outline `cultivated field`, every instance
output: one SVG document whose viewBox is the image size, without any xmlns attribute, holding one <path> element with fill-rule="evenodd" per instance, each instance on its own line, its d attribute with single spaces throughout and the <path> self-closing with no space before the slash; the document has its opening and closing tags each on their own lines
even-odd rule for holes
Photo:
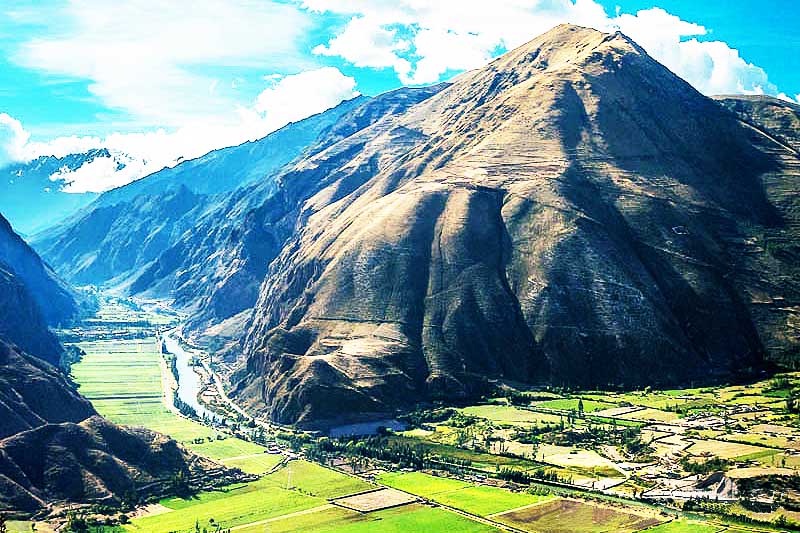
<svg viewBox="0 0 800 533">
<path fill-rule="evenodd" d="M 568 499 L 560 499 L 494 516 L 494 520 L 528 531 L 539 533 L 631 533 L 657 525 L 660 521 L 653 516 L 645 516 L 606 506 Z"/>
</svg>

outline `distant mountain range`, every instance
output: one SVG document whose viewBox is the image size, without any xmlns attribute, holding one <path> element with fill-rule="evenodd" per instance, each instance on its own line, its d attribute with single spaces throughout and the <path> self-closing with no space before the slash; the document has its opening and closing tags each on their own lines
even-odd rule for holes
<svg viewBox="0 0 800 533">
<path fill-rule="evenodd" d="M 74 154 L 63 157 L 43 156 L 26 163 L 18 163 L 0 168 L 0 210 L 14 225 L 17 231 L 27 235 L 43 229 L 63 219 L 88 204 L 99 195 L 95 193 L 69 193 L 62 190 L 69 184 L 62 178 L 50 179 L 60 171 L 73 171 L 97 158 L 112 157 L 106 149 L 95 149 L 82 154 Z"/>
<path fill-rule="evenodd" d="M 795 364 L 800 356 L 800 115 L 797 107 L 768 97 L 708 99 L 650 57 L 628 37 L 564 24 L 449 84 L 399 91 L 347 103 L 293 126 L 305 132 L 285 148 L 276 135 L 187 162 L 101 196 L 63 224 L 35 237 L 35 247 L 57 271 L 74 283 L 113 286 L 133 294 L 171 298 L 190 314 L 186 333 L 230 355 L 239 365 L 230 382 L 233 397 L 279 422 L 318 427 L 393 414 L 422 400 L 467 398 L 486 393 L 497 380 L 585 387 L 662 386 L 725 379 L 755 371 L 770 362 Z"/>
</svg>

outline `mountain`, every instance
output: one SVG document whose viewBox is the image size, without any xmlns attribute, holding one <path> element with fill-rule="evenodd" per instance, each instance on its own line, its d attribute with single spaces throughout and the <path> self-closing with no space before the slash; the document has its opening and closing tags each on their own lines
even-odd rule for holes
<svg viewBox="0 0 800 533">
<path fill-rule="evenodd" d="M 19 347 L 8 343 L 7 338 L 0 332 L 0 405 L 0 439 L 50 423 L 80 422 L 96 414 L 90 403 L 78 394 L 56 367 L 39 358 L 28 354 Z M 0 309 L 0 314 L 5 317 L 4 311 Z"/>
<path fill-rule="evenodd" d="M 627 37 L 564 24 L 479 69 L 436 87 L 394 91 L 363 102 L 336 117 L 291 161 L 265 178 L 219 194 L 181 217 L 178 232 L 156 205 L 136 211 L 121 224 L 170 234 L 154 247 L 146 234 L 125 241 L 121 232 L 104 249 L 107 231 L 72 220 L 37 246 L 59 271 L 79 279 L 93 268 L 105 281 L 118 270 L 93 265 L 127 254 L 140 256 L 125 272 L 127 291 L 142 296 L 170 296 L 190 314 L 186 332 L 236 356 L 230 394 L 249 408 L 282 423 L 321 428 L 355 420 L 390 416 L 423 400 L 464 399 L 486 393 L 497 380 L 581 387 L 665 386 L 733 379 L 774 363 L 796 365 L 800 348 L 799 158 L 790 143 L 795 127 L 783 110 L 750 106 L 744 112 L 703 96 L 652 58 Z"/>
<path fill-rule="evenodd" d="M 460 76 L 452 85 L 403 113 L 385 118 L 300 162 L 281 175 L 280 206 L 264 206 L 272 215 L 299 208 L 290 236 L 266 272 L 244 346 L 245 364 L 235 377 L 234 397 L 279 422 L 321 427 L 364 416 L 385 416 L 423 399 L 471 397 L 486 391 L 492 379 L 586 387 L 670 385 L 730 378 L 759 367 L 765 361 L 796 361 L 800 340 L 800 263 L 798 256 L 800 162 L 795 152 L 701 94 L 654 60 L 626 36 L 571 26 L 561 26 L 479 69 Z"/>
<path fill-rule="evenodd" d="M 94 149 L 83 153 L 71 154 L 63 157 L 43 156 L 29 162 L 11 164 L 0 168 L 0 211 L 10 220 L 17 230 L 29 235 L 55 223 L 87 205 L 99 195 L 95 193 L 72 193 L 63 191 L 69 184 L 63 177 L 57 176 L 62 170 L 73 171 L 98 158 L 113 158 L 107 149 Z"/>
<path fill-rule="evenodd" d="M 6 219 L 0 214 L 0 277 L 11 288 L 0 297 L 4 300 L 14 297 L 18 292 L 9 278 L 9 274 L 13 273 L 25 287 L 46 323 L 52 325 L 68 323 L 80 315 L 82 306 L 90 305 L 57 276 L 13 229 Z M 35 325 L 27 312 L 22 312 L 14 318 L 14 330 L 22 334 L 25 327 Z M 25 342 L 18 338 L 14 342 Z M 6 325 L 10 327 L 12 323 L 7 321 Z"/>
<path fill-rule="evenodd" d="M 218 342 L 222 339 L 237 339 L 243 334 L 269 264 L 278 254 L 291 235 L 297 220 L 303 195 L 326 187 L 329 180 L 321 168 L 305 172 L 307 177 L 286 187 L 286 175 L 280 171 L 272 178 L 235 190 L 213 209 L 196 220 L 193 228 L 183 234 L 175 244 L 163 252 L 130 286 L 130 293 L 140 295 L 170 294 L 177 304 L 191 313 L 186 332 Z M 404 88 L 370 99 L 342 115 L 305 150 L 305 155 L 325 152 L 330 146 L 357 133 L 383 117 L 400 113 L 435 94 L 447 84 L 415 89 Z M 342 162 L 359 147 L 354 146 L 337 154 Z M 341 188 L 357 187 L 359 177 L 354 175 Z M 367 163 L 360 172 L 369 173 L 371 168 Z"/>
<path fill-rule="evenodd" d="M 359 97 L 345 102 L 329 110 L 284 127 L 257 141 L 213 151 L 197 159 L 185 161 L 172 168 L 167 168 L 124 186 L 107 192 L 60 224 L 34 236 L 31 243 L 72 284 L 120 285 L 124 287 L 168 247 L 172 245 L 227 193 L 236 188 L 254 181 L 267 180 L 275 170 L 299 156 L 304 148 L 340 116 L 360 104 L 363 98 Z"/>
</svg>

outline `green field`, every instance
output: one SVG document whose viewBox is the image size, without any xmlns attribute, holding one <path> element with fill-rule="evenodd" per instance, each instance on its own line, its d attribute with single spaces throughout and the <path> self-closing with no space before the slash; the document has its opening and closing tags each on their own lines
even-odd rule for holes
<svg viewBox="0 0 800 533">
<path fill-rule="evenodd" d="M 239 458 L 223 458 L 221 462 L 227 466 L 237 468 L 247 473 L 259 475 L 268 472 L 277 466 L 281 461 L 285 459 L 284 455 L 272 454 L 262 454 Z"/>
<path fill-rule="evenodd" d="M 192 450 L 197 453 L 216 460 L 231 458 L 235 458 L 257 454 L 263 454 L 265 448 L 257 444 L 249 442 L 233 437 L 228 437 L 219 441 L 219 439 L 191 445 Z"/>
<path fill-rule="evenodd" d="M 204 492 L 192 498 L 166 498 L 159 503 L 171 511 L 133 520 L 126 530 L 157 533 L 192 531 L 197 520 L 202 527 L 212 528 L 210 519 L 224 528 L 244 525 L 327 505 L 327 499 L 344 496 L 374 488 L 366 482 L 306 461 L 292 461 L 288 466 L 255 482 L 230 486 L 219 490 Z"/>
<path fill-rule="evenodd" d="M 72 365 L 71 376 L 79 386 L 79 391 L 90 400 L 99 413 L 115 423 L 136 427 L 144 427 L 168 435 L 200 453 L 214 459 L 261 453 L 265 448 L 231 437 L 216 441 L 219 432 L 201 424 L 177 415 L 167 409 L 162 401 L 161 356 L 154 339 L 85 342 L 77 345 L 87 353 L 81 361 Z M 200 439 L 211 442 L 194 443 Z"/>
<path fill-rule="evenodd" d="M 724 530 L 718 526 L 695 522 L 690 522 L 683 520 L 676 520 L 645 530 L 648 533 L 716 533 Z"/>
<path fill-rule="evenodd" d="M 423 497 L 427 499 L 477 515 L 486 516 L 555 498 L 551 496 L 538 496 L 525 493 L 517 493 L 494 487 L 474 485 L 463 481 L 433 476 L 418 472 L 407 473 L 387 473 L 380 476 L 379 481 L 388 486 Z"/>
<path fill-rule="evenodd" d="M 462 413 L 469 416 L 473 416 L 489 420 L 500 423 L 557 423 L 562 419 L 557 415 L 540 413 L 527 410 L 512 406 L 492 404 L 471 406 L 461 409 Z"/>
<path fill-rule="evenodd" d="M 294 532 L 337 533 L 408 533 L 446 531 L 453 533 L 478 533 L 491 532 L 499 530 L 445 510 L 415 504 L 392 509 L 364 514 L 333 508 L 302 515 L 297 515 L 239 529 L 236 533 L 287 533 Z"/>
<path fill-rule="evenodd" d="M 573 410 L 577 412 L 580 398 L 565 398 L 563 399 L 557 399 L 540 402 L 537 402 L 533 405 L 536 407 L 559 410 L 568 411 Z M 584 412 L 589 413 L 616 407 L 615 403 L 603 402 L 586 398 L 588 399 L 582 399 Z"/>
</svg>

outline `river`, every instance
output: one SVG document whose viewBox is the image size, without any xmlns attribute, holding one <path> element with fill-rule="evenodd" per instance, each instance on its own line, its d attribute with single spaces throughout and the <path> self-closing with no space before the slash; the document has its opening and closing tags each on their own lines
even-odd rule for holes
<svg viewBox="0 0 800 533">
<path fill-rule="evenodd" d="M 203 387 L 203 385 L 200 375 L 193 368 L 190 364 L 192 354 L 185 351 L 177 340 L 168 334 L 164 334 L 163 339 L 166 350 L 176 356 L 176 366 L 178 373 L 178 397 L 186 404 L 192 407 L 196 412 L 199 417 L 207 416 L 211 418 L 215 415 L 202 406 L 198 399 L 199 394 Z"/>
</svg>

